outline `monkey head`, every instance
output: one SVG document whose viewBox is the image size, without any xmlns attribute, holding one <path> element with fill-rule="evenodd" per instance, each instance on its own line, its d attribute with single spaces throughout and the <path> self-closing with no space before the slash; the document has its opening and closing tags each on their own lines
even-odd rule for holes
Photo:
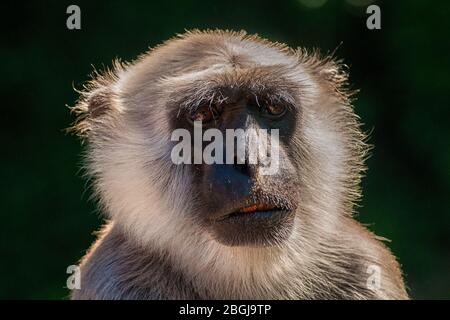
<svg viewBox="0 0 450 320">
<path fill-rule="evenodd" d="M 347 78 L 341 64 L 329 57 L 323 58 L 316 52 L 310 53 L 302 49 L 293 50 L 283 45 L 241 33 L 218 31 L 201 32 L 194 31 L 175 38 L 143 55 L 131 63 L 116 62 L 112 70 L 94 75 L 74 110 L 79 116 L 73 128 L 87 140 L 86 168 L 93 181 L 93 186 L 106 215 L 139 243 L 189 254 L 201 245 L 211 249 L 218 246 L 263 248 L 281 246 L 291 237 L 302 238 L 305 246 L 337 219 L 351 212 L 353 203 L 359 196 L 358 186 L 366 149 L 357 119 L 349 102 L 349 93 L 345 88 Z M 173 151 L 179 142 L 173 139 L 173 130 L 182 129 L 190 134 L 192 149 L 183 151 L 193 156 L 195 152 L 195 121 L 201 121 L 201 130 L 213 129 L 225 136 L 214 152 L 227 157 L 230 149 L 235 151 L 234 140 L 225 138 L 229 130 L 266 130 L 269 136 L 277 129 L 277 169 L 270 174 L 263 174 L 264 165 L 249 161 L 250 152 L 232 162 L 216 163 L 173 163 Z M 256 149 L 259 140 L 252 140 L 245 136 L 240 147 L 249 151 Z M 200 152 L 207 147 L 211 139 L 202 139 Z"/>
</svg>

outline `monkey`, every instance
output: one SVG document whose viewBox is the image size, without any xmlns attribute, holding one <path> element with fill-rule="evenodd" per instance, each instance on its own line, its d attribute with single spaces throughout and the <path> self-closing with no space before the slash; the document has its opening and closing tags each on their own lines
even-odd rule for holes
<svg viewBox="0 0 450 320">
<path fill-rule="evenodd" d="M 361 196 L 360 182 L 366 168 L 364 163 L 371 149 L 352 104 L 355 91 L 350 89 L 346 65 L 332 54 L 324 55 L 317 50 L 290 47 L 243 31 L 217 30 L 191 30 L 173 38 L 141 55 L 131 62 L 115 61 L 112 68 L 93 74 L 72 110 L 76 118 L 70 130 L 80 136 L 85 145 L 84 167 L 105 222 L 94 243 L 80 262 L 81 287 L 71 291 L 71 299 L 143 299 L 166 300 L 202 299 L 409 299 L 399 263 L 382 240 L 354 218 L 355 207 Z M 172 137 L 173 130 L 182 129 L 192 133 L 197 120 L 205 128 L 213 128 L 222 133 L 230 129 L 276 129 L 279 134 L 279 168 L 275 174 L 261 175 L 261 164 L 244 161 L 229 164 L 175 164 L 170 154 L 176 144 Z M 246 148 L 255 147 L 245 139 Z"/>
</svg>

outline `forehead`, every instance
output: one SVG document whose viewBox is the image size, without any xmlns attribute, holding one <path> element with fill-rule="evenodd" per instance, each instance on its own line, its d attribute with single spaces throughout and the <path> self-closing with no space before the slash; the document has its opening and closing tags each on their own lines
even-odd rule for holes
<svg viewBox="0 0 450 320">
<path fill-rule="evenodd" d="M 177 95 L 185 94 L 192 97 L 200 95 L 204 97 L 218 95 L 230 98 L 245 94 L 250 95 L 273 98 L 279 97 L 285 99 L 291 99 L 298 84 L 295 80 L 301 71 L 297 60 L 289 50 L 285 47 L 260 40 L 256 38 L 224 37 L 207 35 L 203 35 L 196 38 L 183 40 L 179 44 L 181 51 L 174 64 L 177 71 L 161 77 L 158 82 L 164 88 L 177 88 Z M 178 61 L 184 62 L 177 68 Z"/>
<path fill-rule="evenodd" d="M 269 42 L 256 37 L 250 37 L 233 34 L 200 34 L 188 35 L 179 39 L 172 40 L 140 58 L 135 65 L 131 67 L 128 76 L 123 77 L 122 86 L 128 97 L 148 98 L 153 99 L 157 96 L 174 102 L 183 101 L 185 105 L 198 103 L 205 99 L 220 98 L 220 96 L 236 96 L 242 94 L 287 100 L 292 103 L 299 90 L 306 89 L 310 84 L 309 77 L 291 50 L 285 46 Z"/>
<path fill-rule="evenodd" d="M 290 49 L 285 46 L 267 41 L 262 40 L 256 37 L 235 36 L 228 34 L 224 35 L 220 34 L 199 34 L 194 36 L 181 39 L 167 46 L 166 50 L 168 62 L 176 69 L 175 73 L 183 72 L 187 73 L 191 70 L 197 71 L 210 69 L 212 67 L 231 67 L 244 69 L 248 68 L 274 66 L 295 66 L 297 62 Z M 172 53 L 175 59 L 171 59 L 170 53 Z"/>
</svg>

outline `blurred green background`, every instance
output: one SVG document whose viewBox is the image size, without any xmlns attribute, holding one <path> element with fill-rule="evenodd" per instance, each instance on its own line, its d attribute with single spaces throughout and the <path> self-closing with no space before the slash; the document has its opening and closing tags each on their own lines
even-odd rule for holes
<svg viewBox="0 0 450 320">
<path fill-rule="evenodd" d="M 1 51 L 2 133 L 0 253 L 0 298 L 66 298 L 68 293 L 66 286 L 66 266 L 76 263 L 94 239 L 92 233 L 103 223 L 86 189 L 86 182 L 79 174 L 81 145 L 76 137 L 66 135 L 63 131 L 73 120 L 65 104 L 73 105 L 77 98 L 72 86 L 79 89 L 94 67 L 110 66 L 112 59 L 119 57 L 128 60 L 174 35 L 190 28 L 218 28 L 243 29 L 292 46 L 318 47 L 325 52 L 338 48 L 336 55 L 343 58 L 350 67 L 351 83 L 361 90 L 355 103 L 356 112 L 361 116 L 366 131 L 372 131 L 373 154 L 368 162 L 369 170 L 363 182 L 364 194 L 357 218 L 378 234 L 393 240 L 389 245 L 401 261 L 412 298 L 450 298 L 450 159 L 449 56 L 450 6 L 448 1 L 375 1 L 381 8 L 383 29 L 371 31 L 366 28 L 366 7 L 371 1 L 352 0 L 220 1 L 166 1 L 161 2 L 99 1 L 58 1 L 43 3 L 2 2 L 2 30 Z M 81 6 L 82 30 L 69 31 L 66 27 L 66 9 L 71 3 Z"/>
</svg>

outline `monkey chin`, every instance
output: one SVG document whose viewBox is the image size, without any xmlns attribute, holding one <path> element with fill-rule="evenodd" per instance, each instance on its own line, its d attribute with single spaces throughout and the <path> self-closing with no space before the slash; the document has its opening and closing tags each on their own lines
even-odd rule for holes
<svg viewBox="0 0 450 320">
<path fill-rule="evenodd" d="M 209 228 L 214 239 L 220 243 L 227 246 L 245 246 L 262 247 L 280 245 L 291 236 L 294 223 L 294 210 L 279 208 L 273 208 L 266 210 L 244 211 L 240 210 L 223 216 L 212 221 Z"/>
</svg>

